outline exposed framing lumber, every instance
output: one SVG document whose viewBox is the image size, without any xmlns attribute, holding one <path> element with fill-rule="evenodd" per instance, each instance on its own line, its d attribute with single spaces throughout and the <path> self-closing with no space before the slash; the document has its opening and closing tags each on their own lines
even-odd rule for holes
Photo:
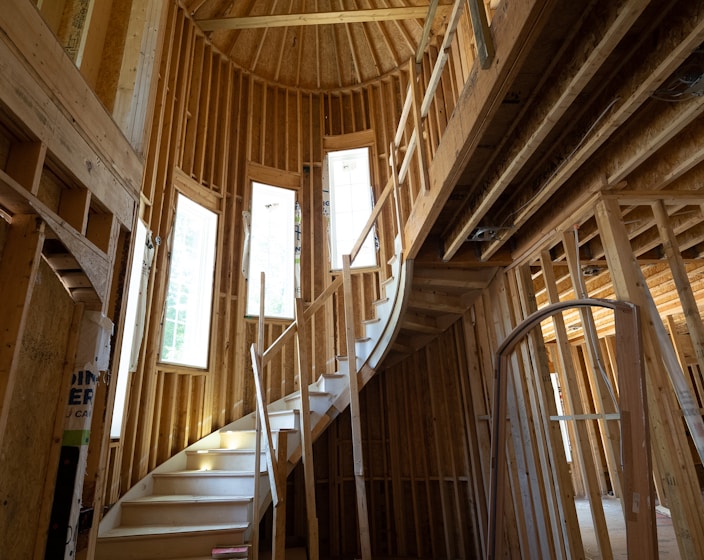
<svg viewBox="0 0 704 560">
<path fill-rule="evenodd" d="M 196 20 L 203 31 L 228 30 L 266 28 L 297 26 L 326 25 L 377 22 L 383 21 L 424 19 L 428 14 L 428 9 L 424 6 L 407 6 L 409 7 L 367 9 L 283 14 L 275 14 L 263 16 L 229 17 L 213 19 L 204 19 Z M 440 5 L 437 10 L 441 15 L 449 13 L 450 5 Z"/>
<path fill-rule="evenodd" d="M 613 200 L 600 200 L 596 207 L 596 216 L 600 234 L 607 248 L 606 255 L 616 295 L 620 298 L 629 300 L 639 306 L 643 317 L 643 325 L 651 325 L 642 332 L 647 372 L 646 378 L 649 412 L 654 448 L 658 450 L 655 456 L 659 476 L 666 493 L 672 514 L 681 555 L 688 560 L 704 556 L 704 505 L 701 500 L 693 500 L 692 496 L 699 496 L 699 486 L 690 453 L 681 424 L 683 418 L 673 410 L 676 405 L 669 396 L 673 388 L 698 452 L 703 440 L 704 430 L 701 416 L 693 404 L 691 395 L 668 337 L 639 267 L 635 261 L 618 204 Z M 623 388 L 619 396 L 623 399 Z"/>
<path fill-rule="evenodd" d="M 301 402 L 301 423 L 302 457 L 304 469 L 306 511 L 308 526 L 308 559 L 317 560 L 319 556 L 318 523 L 316 511 L 315 484 L 312 438 L 310 419 L 310 401 L 309 393 L 310 375 L 309 340 L 302 299 L 297 298 L 295 302 L 295 317 L 298 335 L 297 340 L 299 368 L 299 387 Z"/>
<path fill-rule="evenodd" d="M 654 508 L 654 495 L 651 477 L 649 444 L 643 368 L 639 352 L 621 353 L 622 359 L 619 369 L 624 375 L 623 385 L 632 384 L 629 396 L 622 392 L 623 407 L 631 419 L 628 438 L 632 445 L 626 452 L 633 471 L 628 472 L 628 495 L 623 498 L 631 505 L 630 516 L 627 520 L 627 540 L 629 556 L 651 559 L 657 559 L 658 555 Z M 513 330 L 498 348 L 494 387 L 494 426 L 492 442 L 492 492 L 487 559 L 503 558 L 503 507 L 505 462 L 499 459 L 499 450 L 503 449 L 505 437 L 506 389 L 505 378 L 509 354 L 528 332 L 546 318 L 556 315 L 566 308 L 578 306 L 598 306 L 613 309 L 619 318 L 629 348 L 639 348 L 639 326 L 637 308 L 629 303 L 587 299 L 556 303 L 547 307 L 530 316 Z M 606 551 L 602 546 L 601 554 L 611 556 L 610 546 Z"/>
<path fill-rule="evenodd" d="M 595 534 L 600 550 L 610 558 L 612 557 L 611 547 L 599 490 L 599 477 L 594 465 L 593 458 L 589 445 L 589 432 L 585 423 L 580 422 L 574 425 L 573 433 L 575 440 L 576 461 L 579 465 L 586 494 L 589 498 L 591 514 L 595 530 Z M 565 382 L 562 388 L 566 404 L 571 415 L 579 415 L 584 414 L 583 405 L 580 394 L 576 368 L 573 361 L 570 344 L 567 335 L 563 314 L 556 314 L 552 316 L 557 344 L 557 354 Z M 560 301 L 549 254 L 545 250 L 541 254 L 541 264 L 548 294 L 548 300 L 551 305 L 559 305 Z"/>
<path fill-rule="evenodd" d="M 355 341 L 355 327 L 353 302 L 351 266 L 350 255 L 343 255 L 343 281 L 345 326 L 347 357 L 349 369 L 350 405 L 355 484 L 357 503 L 357 516 L 362 559 L 371 560 L 371 547 L 365 482 L 364 477 L 364 466 L 359 398 L 359 386 L 357 376 Z"/>
<path fill-rule="evenodd" d="M 536 151 L 550 132 L 559 122 L 561 118 L 629 29 L 637 17 L 649 3 L 643 0 L 630 0 L 618 11 L 612 2 L 609 6 L 614 21 L 609 21 L 599 43 L 595 46 L 590 38 L 580 57 L 586 56 L 586 60 L 567 66 L 568 73 L 561 78 L 537 106 L 527 128 L 530 132 L 525 141 L 515 143 L 500 173 L 479 202 L 463 211 L 461 217 L 448 233 L 443 242 L 444 246 L 443 260 L 450 260 L 474 229 L 480 224 L 481 220 L 508 187 L 524 165 Z"/>
<path fill-rule="evenodd" d="M 514 212 L 512 222 L 513 229 L 520 227 L 545 205 L 552 195 L 570 179 L 576 172 L 613 134 L 623 124 L 649 99 L 651 95 L 687 58 L 704 40 L 704 20 L 683 16 L 679 21 L 683 24 L 662 40 L 655 53 L 646 59 L 638 72 L 614 94 L 612 104 L 604 108 L 602 123 L 581 143 L 568 160 L 554 172 L 529 200 Z M 704 112 L 704 98 L 696 98 L 682 107 L 669 107 L 657 115 L 651 123 L 645 146 L 641 145 L 607 178 L 607 185 L 614 185 L 622 181 L 628 173 L 644 160 L 647 155 L 653 153 L 695 118 Z M 482 259 L 488 259 L 507 242 L 510 236 L 506 235 L 490 243 L 482 251 Z"/>
<path fill-rule="evenodd" d="M 497 13 L 492 23 L 494 30 L 497 48 L 495 62 L 491 69 L 481 74 L 476 81 L 469 81 L 462 92 L 429 169 L 430 189 L 426 196 L 418 198 L 404 228 L 404 245 L 409 259 L 414 259 L 430 230 L 431 225 L 436 219 L 455 186 L 467 162 L 476 148 L 482 135 L 503 98 L 519 68 L 521 60 L 526 57 L 555 4 L 554 0 L 545 2 L 527 1 L 514 4 L 503 14 Z M 426 107 L 425 100 L 421 109 L 421 115 L 426 115 L 431 101 Z M 430 101 L 434 95 L 432 79 L 426 91 L 432 91 Z"/>
</svg>

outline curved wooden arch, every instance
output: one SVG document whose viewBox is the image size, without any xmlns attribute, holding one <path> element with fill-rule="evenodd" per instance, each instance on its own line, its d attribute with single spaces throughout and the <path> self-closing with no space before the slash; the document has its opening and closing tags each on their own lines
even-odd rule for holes
<svg viewBox="0 0 704 560">
<path fill-rule="evenodd" d="M 487 558 L 491 560 L 503 558 L 503 516 L 505 468 L 505 460 L 500 460 L 500 450 L 505 447 L 506 422 L 501 420 L 506 417 L 506 376 L 509 356 L 519 342 L 542 321 L 567 309 L 589 307 L 607 308 L 614 311 L 617 348 L 630 348 L 629 352 L 617 351 L 618 384 L 620 388 L 619 409 L 622 431 L 623 495 L 626 524 L 628 557 L 652 560 L 658 557 L 657 538 L 655 520 L 655 500 L 651 461 L 646 394 L 643 365 L 639 310 L 635 304 L 621 301 L 587 298 L 556 303 L 541 309 L 530 315 L 509 334 L 497 349 L 494 373 L 494 397 L 489 514 L 487 542 Z"/>
</svg>

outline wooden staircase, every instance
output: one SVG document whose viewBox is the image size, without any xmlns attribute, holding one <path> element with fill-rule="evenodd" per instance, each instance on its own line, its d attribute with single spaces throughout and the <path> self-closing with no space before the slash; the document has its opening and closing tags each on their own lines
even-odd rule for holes
<svg viewBox="0 0 704 560">
<path fill-rule="evenodd" d="M 158 467 L 131 489 L 114 505 L 101 522 L 96 555 L 99 560 L 137 560 L 210 558 L 212 549 L 217 546 L 249 545 L 254 520 L 258 523 L 272 501 L 271 482 L 268 467 L 267 437 L 262 433 L 259 474 L 255 473 L 256 446 L 255 413 L 251 413 L 194 443 Z M 381 285 L 385 296 L 375 303 L 376 318 L 364 322 L 365 335 L 355 342 L 357 379 L 360 387 L 370 378 L 390 347 L 399 323 L 412 263 L 403 261 L 398 240 L 395 257 L 390 261 L 393 278 Z M 350 370 L 346 357 L 338 357 L 336 371 L 322 375 L 308 387 L 311 437 L 314 441 L 339 414 L 350 405 Z M 267 406 L 274 450 L 279 449 L 282 438 L 286 438 L 285 475 L 289 473 L 301 459 L 303 451 L 301 432 L 301 394 L 297 391 Z M 254 503 L 255 476 L 259 477 L 259 501 Z"/>
</svg>

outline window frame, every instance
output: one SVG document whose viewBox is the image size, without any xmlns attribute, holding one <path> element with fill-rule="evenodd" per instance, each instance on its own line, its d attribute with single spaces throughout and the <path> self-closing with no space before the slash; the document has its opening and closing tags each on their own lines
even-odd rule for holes
<svg viewBox="0 0 704 560">
<path fill-rule="evenodd" d="M 328 167 L 328 155 L 332 152 L 336 152 L 361 148 L 367 148 L 369 161 L 370 198 L 373 202 L 370 212 L 373 212 L 375 202 L 378 194 L 373 187 L 378 183 L 377 170 L 374 162 L 377 161 L 376 140 L 373 129 L 368 129 L 357 132 L 323 137 L 323 187 L 331 188 Z M 381 265 L 378 246 L 376 247 L 375 258 L 375 264 L 371 266 L 356 266 L 352 263 L 351 269 L 359 273 L 378 270 Z M 327 257 L 331 273 L 338 274 L 343 267 L 336 268 L 333 261 L 332 232 L 328 233 Z M 329 216 L 331 228 L 334 227 L 332 209 L 330 209 Z M 379 237 L 378 227 L 374 226 L 370 231 Z"/>
<path fill-rule="evenodd" d="M 215 346 L 214 342 L 215 318 L 218 312 L 218 301 L 217 294 L 219 287 L 221 244 L 223 230 L 221 204 L 221 198 L 176 169 L 174 177 L 174 209 L 170 218 L 169 243 L 167 249 L 171 254 L 173 250 L 172 239 L 175 229 L 179 194 L 192 202 L 213 213 L 216 219 L 213 249 L 213 264 L 212 289 L 210 299 L 210 310 L 205 365 L 195 365 L 164 359 L 162 354 L 166 317 L 168 292 L 171 276 L 171 255 L 169 253 L 167 270 L 165 276 L 165 289 L 163 297 L 158 344 L 157 364 L 170 368 L 189 370 L 208 371 L 211 365 Z"/>
</svg>

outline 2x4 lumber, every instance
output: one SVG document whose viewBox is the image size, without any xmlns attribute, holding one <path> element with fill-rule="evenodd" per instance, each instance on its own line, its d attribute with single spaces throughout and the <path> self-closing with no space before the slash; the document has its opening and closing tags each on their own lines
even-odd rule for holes
<svg viewBox="0 0 704 560">
<path fill-rule="evenodd" d="M 285 553 L 286 543 L 286 494 L 287 486 L 284 482 L 278 501 L 274 507 L 274 517 L 272 541 L 272 559 L 284 559 L 286 555 Z M 288 453 L 288 436 L 286 431 L 280 431 L 277 440 L 277 447 L 276 451 L 277 459 L 278 476 L 280 480 L 285 481 L 288 474 L 288 462 L 287 457 Z M 309 558 L 313 559 L 318 557 L 312 556 L 309 552 Z"/>
<path fill-rule="evenodd" d="M 429 188 L 428 165 L 428 157 L 426 139 L 426 135 L 424 132 L 424 119 L 421 114 L 421 85 L 417 65 L 414 59 L 409 59 L 409 85 L 412 95 L 412 112 L 414 131 L 414 135 L 416 139 L 415 146 L 415 153 L 417 161 L 419 178 L 420 178 L 420 190 L 421 194 L 425 194 Z M 409 141 L 409 152 L 411 151 Z"/>
<path fill-rule="evenodd" d="M 301 402 L 301 419 L 302 459 L 304 469 L 306 512 L 308 524 L 308 557 L 312 560 L 317 560 L 319 555 L 318 522 L 316 511 L 315 482 L 311 427 L 310 422 L 310 403 L 309 390 L 311 365 L 309 354 L 310 344 L 304 310 L 303 303 L 299 297 L 295 299 L 295 318 L 298 336 L 297 341 L 299 369 L 299 386 Z"/>
<path fill-rule="evenodd" d="M 526 223 L 536 212 L 540 210 L 551 196 L 575 174 L 578 169 L 650 98 L 652 94 L 691 54 L 704 41 L 704 20 L 695 16 L 701 6 L 693 3 L 686 7 L 694 12 L 683 14 L 677 19 L 681 26 L 671 28 L 667 36 L 663 36 L 652 55 L 646 58 L 641 66 L 628 81 L 615 92 L 612 103 L 605 108 L 604 117 L 590 136 L 583 141 L 569 159 L 539 189 L 531 199 L 517 211 L 512 224 L 516 228 Z M 644 146 L 628 138 L 637 149 L 631 151 L 631 156 L 621 160 L 617 170 L 608 175 L 607 184 L 614 185 L 622 181 L 647 155 L 657 150 L 690 122 L 704 111 L 704 99 L 697 99 L 685 104 L 673 104 L 681 107 L 669 107 L 656 115 L 650 124 Z M 509 235 L 491 242 L 482 252 L 482 258 L 489 258 L 508 241 Z"/>
<path fill-rule="evenodd" d="M 609 391 L 603 357 L 598 343 L 599 339 L 592 309 L 579 307 L 579 314 L 586 345 L 586 355 L 590 367 L 586 372 L 596 413 L 601 414 L 608 412 L 615 412 L 616 403 L 612 402 Z M 621 496 L 621 472 L 617 451 L 620 447 L 619 427 L 614 421 L 607 421 L 602 418 L 598 423 L 604 452 L 614 493 L 617 498 Z M 589 298 L 579 264 L 579 249 L 574 236 L 569 232 L 564 232 L 562 239 L 573 289 L 580 299 Z"/>
<path fill-rule="evenodd" d="M 696 300 L 692 291 L 692 287 L 683 261 L 675 235 L 670 225 L 670 221 L 663 200 L 652 203 L 653 211 L 676 289 L 680 300 L 694 350 L 699 372 L 704 372 L 704 327 Z M 695 373 L 699 388 L 701 381 L 701 373 Z M 686 373 L 686 365 L 682 363 L 682 368 Z M 700 396 L 704 397 L 701 391 Z"/>
<path fill-rule="evenodd" d="M 447 25 L 441 46 L 439 50 L 439 56 L 434 65 L 420 109 L 421 117 L 425 118 L 429 112 L 429 108 L 443 75 L 444 66 L 448 59 L 450 49 L 453 43 L 455 36 L 455 32 L 459 22 L 462 12 L 462 8 L 465 2 L 462 0 L 455 0 L 452 9 Z"/>
<path fill-rule="evenodd" d="M 550 421 L 557 412 L 547 359 L 547 351 L 540 330 L 534 328 L 529 337 L 531 355 L 535 357 L 536 368 L 533 372 L 535 391 L 533 408 L 535 416 L 541 420 L 545 446 L 541 448 L 541 467 L 544 473 L 550 473 L 551 479 L 548 484 L 548 505 L 553 517 L 557 557 L 562 558 L 573 558 L 583 554 L 583 546 L 574 501 L 575 493 L 570 479 L 560 427 L 557 423 Z M 524 319 L 538 309 L 529 265 L 522 265 L 517 270 L 517 284 L 519 295 L 524 311 L 523 315 Z"/>
<path fill-rule="evenodd" d="M 448 459 L 442 455 L 441 445 L 451 432 L 444 424 L 444 416 L 443 411 L 447 406 L 443 399 L 435 393 L 441 391 L 444 381 L 439 381 L 439 375 L 443 376 L 447 374 L 446 370 L 437 375 L 433 375 L 429 381 L 428 393 L 432 423 L 432 445 L 435 458 L 435 466 L 438 478 L 438 492 L 440 500 L 445 549 L 443 556 L 449 558 L 457 557 L 452 531 L 452 515 L 445 480 L 445 465 Z M 438 367 L 444 369 L 444 365 L 441 360 L 437 360 L 437 356 L 433 356 L 433 350 L 437 348 L 438 341 L 424 350 L 425 370 L 431 372 Z M 452 430 L 453 437 L 456 434 Z"/>
<path fill-rule="evenodd" d="M 542 368 L 539 362 L 543 353 L 542 348 L 538 347 L 535 332 L 531 332 L 519 347 L 521 368 L 516 383 L 516 394 L 521 404 L 522 414 L 521 426 L 524 440 L 531 462 L 530 479 L 534 498 L 536 514 L 535 527 L 542 550 L 542 558 L 558 558 L 557 548 L 562 548 L 561 537 L 559 532 L 560 518 L 555 514 L 556 508 L 554 503 L 555 495 L 550 476 L 551 466 L 547 463 L 546 440 L 546 432 L 541 429 L 540 420 L 542 416 L 538 408 L 535 379 L 547 374 L 547 364 Z M 523 321 L 527 315 L 526 300 L 520 270 L 507 274 L 513 308 L 514 322 Z"/>
<path fill-rule="evenodd" d="M 649 3 L 644 0 L 628 0 L 618 3 L 608 3 L 608 17 L 601 21 L 595 34 L 600 33 L 599 41 L 595 46 L 590 32 L 588 41 L 585 35 L 585 45 L 576 54 L 578 60 L 570 64 L 565 64 L 565 72 L 554 83 L 545 95 L 539 99 L 522 139 L 512 146 L 498 175 L 479 202 L 464 209 L 461 218 L 448 234 L 444 241 L 444 260 L 451 259 L 470 234 L 480 223 L 483 217 L 504 192 L 562 117 L 623 37 L 638 16 Z M 471 0 L 470 7 L 476 2 Z"/>
<path fill-rule="evenodd" d="M 428 194 L 418 199 L 404 227 L 404 245 L 411 260 L 415 257 L 451 193 L 499 105 L 498 100 L 503 98 L 518 71 L 519 63 L 528 53 L 530 47 L 537 38 L 555 4 L 554 0 L 539 2 L 534 0 L 511 4 L 504 12 L 496 14 L 492 23 L 497 49 L 493 67 L 479 74 L 476 81 L 470 81 L 463 89 L 452 117 L 429 168 L 430 188 Z M 424 103 L 421 109 L 421 115 L 428 113 Z M 434 91 L 432 82 L 427 91 Z"/>
<path fill-rule="evenodd" d="M 512 353 L 506 363 L 510 365 L 511 380 L 506 376 L 506 385 L 508 408 L 515 465 L 511 472 L 515 484 L 514 493 L 518 493 L 522 502 L 523 515 L 516 518 L 516 522 L 521 525 L 525 536 L 521 545 L 525 555 L 531 558 L 549 558 L 549 549 L 545 532 L 539 521 L 546 518 L 539 495 L 542 489 L 537 479 L 536 464 L 534 457 L 532 423 L 527 413 L 526 395 L 523 381 L 525 373 L 525 362 L 519 359 L 519 354 L 526 355 L 520 350 L 525 350 L 525 340 L 517 349 Z M 511 278 L 507 275 L 501 275 L 499 279 L 500 292 L 497 304 L 501 317 L 504 338 L 511 332 L 517 322 L 512 305 L 515 299 L 511 284 Z"/>
<path fill-rule="evenodd" d="M 357 517 L 362 558 L 364 560 L 371 560 L 371 548 L 364 471 L 364 460 L 363 455 L 358 381 L 357 374 L 355 342 L 355 327 L 352 286 L 351 263 L 349 255 L 343 255 L 344 322 L 346 338 L 347 356 L 349 367 L 350 407 L 354 469 L 357 509 Z"/>
<path fill-rule="evenodd" d="M 427 46 L 431 30 L 436 14 L 439 0 L 430 0 L 423 28 L 416 52 L 415 57 L 415 63 L 420 64 Z"/>
<path fill-rule="evenodd" d="M 490 67 L 495 50 L 492 39 L 484 3 L 483 0 L 468 0 L 469 7 L 476 46 L 478 52 L 481 68 L 486 69 Z"/>
<path fill-rule="evenodd" d="M 613 558 L 607 526 L 602 505 L 598 479 L 594 464 L 590 458 L 592 453 L 587 449 L 589 438 L 587 427 L 583 422 L 577 422 L 574 430 L 576 447 L 578 451 L 577 456 L 583 476 L 585 487 L 590 503 L 590 509 L 598 545 L 603 558 Z M 560 369 L 563 371 L 566 382 L 562 388 L 571 414 L 579 415 L 584 413 L 578 387 L 576 383 L 577 374 L 575 368 L 564 322 L 561 314 L 552 316 L 555 332 Z M 553 304 L 560 301 L 555 282 L 551 259 L 548 252 L 543 251 L 541 255 L 541 266 L 546 280 L 549 302 Z"/>
<path fill-rule="evenodd" d="M 213 19 L 204 19 L 196 20 L 202 31 L 231 30 L 319 25 L 328 25 L 385 21 L 423 19 L 427 16 L 428 10 L 423 6 L 400 7 L 317 12 L 282 14 L 274 14 L 263 16 L 228 17 Z M 450 12 L 450 5 L 439 5 L 437 10 L 441 16 Z"/>
<path fill-rule="evenodd" d="M 682 426 L 682 422 L 672 398 L 673 380 L 668 378 L 662 354 L 668 354 L 671 349 L 670 342 L 657 332 L 655 323 L 662 321 L 653 306 L 639 267 L 635 261 L 618 204 L 612 200 L 602 200 L 597 203 L 596 216 L 600 234 L 607 249 L 606 255 L 614 287 L 619 298 L 628 300 L 639 306 L 643 325 L 652 325 L 643 329 L 643 342 L 646 371 L 647 392 L 653 450 L 661 483 L 666 490 L 681 555 L 686 559 L 704 557 L 704 506 L 698 498 L 700 491 L 690 452 Z M 692 405 L 684 401 L 682 411 L 688 424 L 697 427 L 691 420 L 694 416 Z M 675 394 L 680 396 L 683 390 L 678 384 L 675 388 Z M 698 436 L 696 429 L 690 429 L 695 443 Z M 697 410 L 696 418 L 701 424 L 701 417 Z M 667 371 L 674 365 L 668 363 Z"/>
<path fill-rule="evenodd" d="M 688 205 L 700 205 L 704 203 L 704 191 L 694 190 L 621 190 L 613 192 L 608 191 L 601 194 L 604 199 L 615 198 L 620 206 L 643 205 L 651 206 L 659 200 L 664 204 L 681 206 Z"/>
</svg>

